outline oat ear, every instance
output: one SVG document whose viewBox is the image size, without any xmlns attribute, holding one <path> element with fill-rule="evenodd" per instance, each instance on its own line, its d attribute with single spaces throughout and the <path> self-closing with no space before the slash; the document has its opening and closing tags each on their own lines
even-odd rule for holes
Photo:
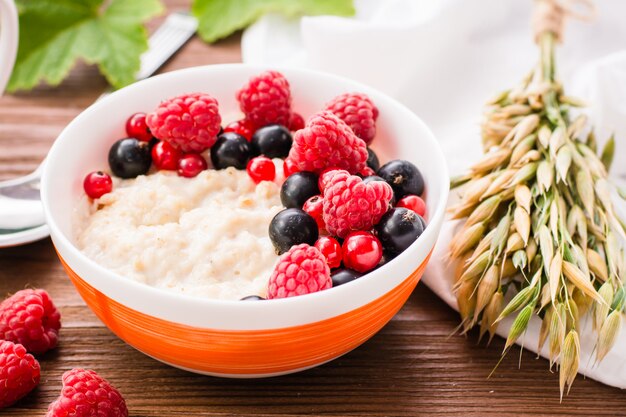
<svg viewBox="0 0 626 417">
<path fill-rule="evenodd" d="M 537 37 L 541 52 L 539 66 L 516 87 L 498 94 L 485 109 L 481 130 L 485 155 L 463 176 L 453 181 L 453 185 L 462 185 L 462 201 L 450 210 L 454 219 L 465 219 L 465 227 L 454 236 L 450 249 L 450 258 L 464 261 L 457 271 L 456 293 L 462 318 L 463 332 L 480 322 L 480 338 L 489 333 L 491 339 L 501 319 L 516 314 L 503 351 L 503 357 L 524 332 L 532 314 L 542 317 L 538 350 L 548 343 L 550 367 L 559 362 L 560 397 L 570 388 L 578 371 L 580 351 L 578 330 L 583 316 L 589 311 L 597 335 L 596 360 L 603 360 L 612 347 L 621 325 L 626 293 L 622 279 L 626 274 L 626 223 L 616 215 L 611 198 L 612 186 L 606 177 L 615 152 L 615 141 L 612 136 L 598 157 L 595 133 L 587 130 L 588 119 L 584 114 L 571 119 L 567 110 L 582 104 L 579 100 L 565 95 L 555 75 L 555 37 L 549 33 Z M 512 292 L 512 298 L 505 305 L 504 294 Z"/>
</svg>

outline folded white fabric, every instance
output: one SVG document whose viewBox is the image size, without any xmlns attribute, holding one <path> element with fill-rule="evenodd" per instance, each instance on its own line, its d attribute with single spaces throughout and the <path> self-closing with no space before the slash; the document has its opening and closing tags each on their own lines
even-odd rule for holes
<svg viewBox="0 0 626 417">
<path fill-rule="evenodd" d="M 481 155 L 479 124 L 484 102 L 498 91 L 515 86 L 537 60 L 537 51 L 531 37 L 529 24 L 532 1 L 514 0 L 355 0 L 357 15 L 353 18 L 322 16 L 290 20 L 274 15 L 266 16 L 245 31 L 242 41 L 243 60 L 248 63 L 303 66 L 335 73 L 363 82 L 386 92 L 406 104 L 430 126 L 440 141 L 452 174 L 460 173 Z M 593 105 L 589 113 L 602 138 L 615 131 L 618 138 L 613 174 L 618 181 L 626 178 L 626 49 L 626 25 L 622 24 L 626 11 L 626 2 L 598 1 L 598 18 L 592 23 L 569 22 L 564 38 L 566 42 L 559 52 L 559 70 L 569 93 L 589 100 Z M 626 388 L 626 329 L 622 329 L 617 345 L 601 364 L 596 365 L 589 359 L 595 342 L 589 323 L 585 323 L 581 337 L 582 352 L 580 373 L 613 386 Z M 440 258 L 449 242 L 455 223 L 449 222 L 444 228 L 424 279 L 425 283 L 454 309 L 456 305 L 451 289 L 452 273 Z M 536 351 L 540 321 L 535 317 L 521 342 L 526 348 Z M 498 332 L 505 336 L 511 323 L 505 320 Z"/>
</svg>

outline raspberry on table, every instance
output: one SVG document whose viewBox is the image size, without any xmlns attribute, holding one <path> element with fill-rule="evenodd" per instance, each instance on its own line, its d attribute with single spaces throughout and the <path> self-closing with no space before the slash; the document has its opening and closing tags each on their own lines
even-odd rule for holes
<svg viewBox="0 0 626 417">
<path fill-rule="evenodd" d="M 360 171 L 365 167 L 368 156 L 366 144 L 352 132 L 349 126 L 331 112 L 323 111 L 311 116 L 304 128 L 294 133 L 292 147 L 288 157 L 293 160 L 300 171 L 310 171 L 319 173 L 328 168 L 344 169 L 354 174 Z"/>
<path fill-rule="evenodd" d="M 60 397 L 50 404 L 46 417 L 125 417 L 129 416 L 125 401 L 118 390 L 92 370 L 78 369 L 73 369 L 64 373 L 62 377 L 63 385 Z"/>
<path fill-rule="evenodd" d="M 174 97 L 164 101 L 152 112 L 147 115 L 146 122 L 152 134 L 157 138 L 165 141 L 185 153 L 199 153 L 211 147 L 215 142 L 221 127 L 221 120 L 217 100 L 207 93 L 192 93 Z"/>
<path fill-rule="evenodd" d="M 300 244 L 294 246 L 281 256 L 269 280 L 268 293 L 268 299 L 284 298 L 312 293 L 330 288 L 333 284 L 330 275 L 330 269 L 323 254 L 316 247 L 305 244 Z"/>
<path fill-rule="evenodd" d="M 391 186 L 385 182 L 373 181 L 365 184 L 360 177 L 343 172 L 337 172 L 330 180 L 325 187 L 324 194 L 323 217 L 327 230 L 330 234 L 345 238 L 350 232 L 361 230 L 366 231 L 371 229 L 389 209 L 393 193 Z"/>
<path fill-rule="evenodd" d="M 378 116 L 378 110 L 371 100 L 367 95 L 360 93 L 346 93 L 338 96 L 326 104 L 326 110 L 330 111 L 346 123 L 353 131 L 357 136 L 366 142 L 366 144 L 370 144 L 374 138 L 376 133 L 376 120 Z"/>
<path fill-rule="evenodd" d="M 246 85 L 237 92 L 237 99 L 239 102 L 241 111 L 245 114 L 246 118 L 253 122 L 258 128 L 271 124 L 279 124 L 288 127 L 291 115 L 291 95 L 289 82 L 280 72 L 274 71 L 266 71 L 256 76 L 252 77 Z"/>
<path fill-rule="evenodd" d="M 0 339 L 22 344 L 30 352 L 36 354 L 42 354 L 56 346 L 58 341 L 58 333 L 61 326 L 61 317 L 47 292 L 40 289 L 25 289 L 18 292 L 0 303 Z"/>
<path fill-rule="evenodd" d="M 39 384 L 40 378 L 40 366 L 38 362 L 32 355 L 27 353 L 26 349 L 22 345 L 7 341 L 0 341 L 0 409 L 10 406 L 25 396 L 30 392 Z"/>
</svg>

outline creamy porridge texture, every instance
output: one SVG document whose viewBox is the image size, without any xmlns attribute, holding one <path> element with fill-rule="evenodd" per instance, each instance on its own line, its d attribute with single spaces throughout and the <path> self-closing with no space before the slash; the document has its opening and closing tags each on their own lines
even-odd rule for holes
<svg viewBox="0 0 626 417">
<path fill-rule="evenodd" d="M 182 178 L 169 170 L 118 182 L 112 192 L 95 201 L 77 231 L 77 245 L 86 255 L 103 266 L 128 278 L 153 286 L 200 297 L 236 300 L 249 295 L 265 295 L 268 281 L 277 258 L 268 234 L 268 226 L 274 215 L 282 209 L 280 198 L 280 185 L 274 182 L 265 182 L 255 185 L 244 171 L 229 168 L 224 170 L 205 170 L 194 178 Z M 281 172 L 277 161 L 277 172 Z"/>
</svg>

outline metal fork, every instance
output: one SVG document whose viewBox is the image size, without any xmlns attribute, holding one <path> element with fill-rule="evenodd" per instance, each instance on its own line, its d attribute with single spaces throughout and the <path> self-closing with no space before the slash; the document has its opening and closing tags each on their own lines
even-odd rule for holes
<svg viewBox="0 0 626 417">
<path fill-rule="evenodd" d="M 6 181 L 0 182 L 0 235 L 5 235 L 16 231 L 43 225 L 45 221 L 40 201 L 40 181 L 45 159 L 33 173 L 22 177 Z M 141 65 L 137 77 L 137 81 L 150 77 L 182 47 L 193 35 L 197 28 L 197 20 L 187 13 L 176 12 L 169 15 L 164 22 L 149 39 L 149 48 L 141 57 Z M 100 96 L 98 100 L 109 94 L 108 90 Z"/>
</svg>

